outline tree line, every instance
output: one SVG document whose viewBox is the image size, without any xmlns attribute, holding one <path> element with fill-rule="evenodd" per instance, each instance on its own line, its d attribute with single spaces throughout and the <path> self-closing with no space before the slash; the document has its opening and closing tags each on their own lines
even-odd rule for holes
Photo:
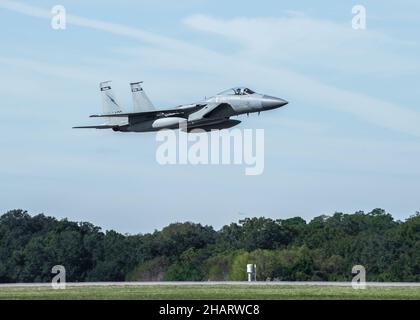
<svg viewBox="0 0 420 320">
<path fill-rule="evenodd" d="M 211 227 L 189 222 L 171 224 L 161 230 L 146 234 L 124 235 L 114 231 L 103 231 L 89 222 L 72 222 L 65 219 L 60 220 L 40 214 L 32 216 L 22 210 L 11 210 L 0 217 L 0 283 L 21 282 L 49 282 L 53 276 L 51 270 L 54 265 L 63 265 L 66 269 L 66 279 L 73 282 L 88 281 L 179 281 L 246 280 L 246 263 L 257 263 L 257 280 L 320 281 L 348 281 L 352 279 L 351 269 L 355 265 L 364 265 L 368 281 L 420 281 L 420 212 L 403 221 L 397 221 L 382 209 L 376 209 L 367 213 L 360 211 L 353 214 L 335 213 L 330 216 L 322 215 L 307 222 L 299 217 L 287 219 L 247 218 L 215 230 Z"/>
</svg>

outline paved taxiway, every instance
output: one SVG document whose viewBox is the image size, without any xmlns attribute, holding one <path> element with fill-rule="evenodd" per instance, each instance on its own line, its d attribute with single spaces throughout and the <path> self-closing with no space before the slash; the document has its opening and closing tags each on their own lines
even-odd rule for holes
<svg viewBox="0 0 420 320">
<path fill-rule="evenodd" d="M 315 282 L 307 281 L 303 282 L 297 281 L 258 281 L 254 282 L 238 281 L 217 281 L 195 282 L 184 281 L 182 282 L 170 281 L 164 282 L 67 282 L 66 286 L 82 287 L 85 286 L 174 286 L 209 285 L 233 285 L 237 286 L 244 285 L 248 286 L 249 285 L 286 286 L 328 286 L 351 287 L 353 283 L 349 282 Z M 420 282 L 366 282 L 367 287 L 420 287 Z M 8 283 L 6 284 L 0 284 L 0 289 L 3 287 L 46 287 L 51 286 L 51 283 Z"/>
</svg>

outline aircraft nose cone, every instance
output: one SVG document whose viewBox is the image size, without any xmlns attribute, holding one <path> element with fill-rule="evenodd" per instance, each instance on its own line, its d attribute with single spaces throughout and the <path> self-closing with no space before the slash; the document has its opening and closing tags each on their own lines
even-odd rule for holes
<svg viewBox="0 0 420 320">
<path fill-rule="evenodd" d="M 262 101 L 262 108 L 265 109 L 272 109 L 281 107 L 287 104 L 289 102 L 283 99 L 266 95 L 264 95 Z"/>
</svg>

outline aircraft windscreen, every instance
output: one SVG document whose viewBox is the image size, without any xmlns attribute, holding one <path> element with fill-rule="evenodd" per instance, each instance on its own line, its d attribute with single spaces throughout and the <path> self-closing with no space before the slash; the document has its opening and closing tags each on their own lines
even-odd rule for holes
<svg viewBox="0 0 420 320">
<path fill-rule="evenodd" d="M 225 90 L 217 94 L 220 95 L 235 95 L 236 93 L 234 89 L 227 89 L 229 90 Z"/>
<path fill-rule="evenodd" d="M 252 90 L 248 88 L 246 88 L 243 90 L 243 94 L 253 94 L 256 93 Z"/>
<path fill-rule="evenodd" d="M 219 95 L 250 95 L 255 93 L 254 91 L 248 88 L 238 87 L 236 88 L 232 88 L 224 91 L 218 94 Z"/>
</svg>

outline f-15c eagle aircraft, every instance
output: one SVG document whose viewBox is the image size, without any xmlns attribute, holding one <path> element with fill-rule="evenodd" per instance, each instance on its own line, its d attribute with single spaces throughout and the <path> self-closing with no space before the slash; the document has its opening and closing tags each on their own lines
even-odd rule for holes
<svg viewBox="0 0 420 320">
<path fill-rule="evenodd" d="M 289 103 L 282 99 L 267 95 L 257 93 L 248 88 L 240 87 L 229 89 L 202 101 L 173 108 L 160 110 L 155 108 L 145 93 L 142 87 L 142 82 L 130 83 L 132 94 L 134 107 L 134 111 L 129 113 L 124 113 L 117 101 L 111 87 L 111 81 L 99 83 L 103 101 L 103 114 L 97 115 L 91 115 L 90 117 L 98 117 L 107 119 L 105 124 L 89 126 L 79 126 L 73 128 L 82 128 L 111 129 L 115 131 L 128 132 L 144 132 L 155 131 L 163 129 L 176 129 L 180 128 L 185 131 L 190 131 L 194 129 L 201 129 L 205 131 L 209 131 L 213 129 L 219 129 L 230 128 L 242 122 L 229 118 L 238 115 L 266 111 L 284 106 Z"/>
</svg>

